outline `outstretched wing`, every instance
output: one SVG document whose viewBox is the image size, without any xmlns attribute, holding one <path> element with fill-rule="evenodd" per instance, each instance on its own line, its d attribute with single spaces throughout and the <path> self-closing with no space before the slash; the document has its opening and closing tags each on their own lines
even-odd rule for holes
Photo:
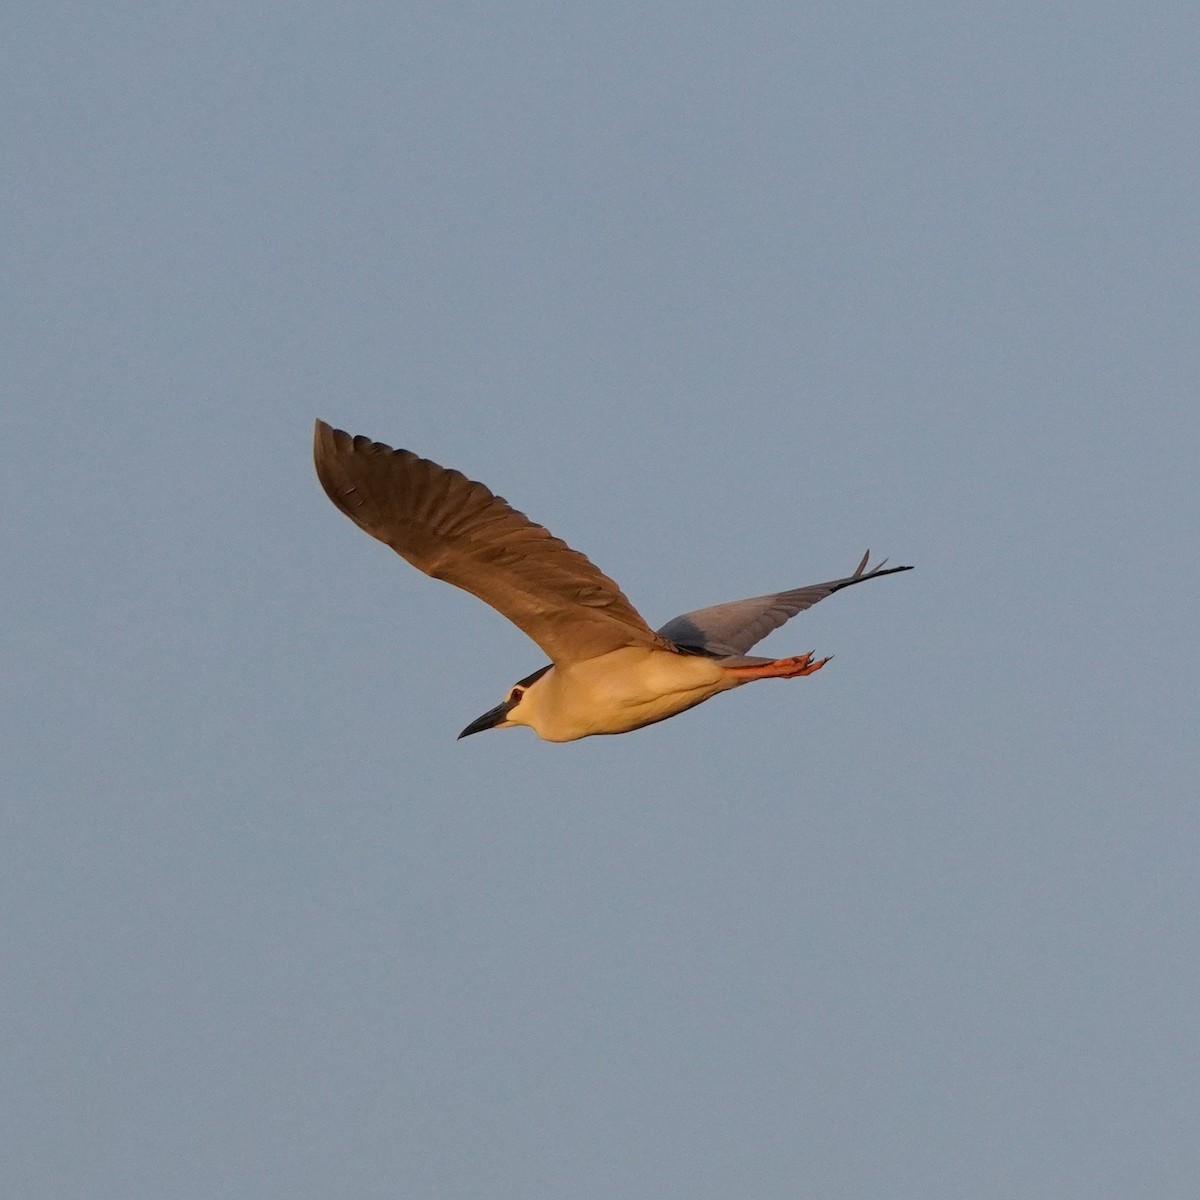
<svg viewBox="0 0 1200 1200">
<path fill-rule="evenodd" d="M 886 560 L 867 572 L 868 550 L 853 575 L 837 580 L 803 587 L 775 594 L 746 599 L 699 610 L 676 617 L 658 631 L 659 635 L 684 648 L 692 648 L 718 656 L 742 656 L 760 640 L 795 615 L 845 587 L 890 574 L 910 570 L 908 566 L 885 568 Z"/>
<path fill-rule="evenodd" d="M 316 421 L 314 451 L 317 474 L 330 500 L 359 526 L 427 574 L 465 589 L 495 608 L 532 638 L 555 663 L 579 661 L 628 645 L 667 645 L 648 626 L 613 581 L 600 572 L 592 563 L 480 484 L 412 453 L 351 435 Z"/>
</svg>

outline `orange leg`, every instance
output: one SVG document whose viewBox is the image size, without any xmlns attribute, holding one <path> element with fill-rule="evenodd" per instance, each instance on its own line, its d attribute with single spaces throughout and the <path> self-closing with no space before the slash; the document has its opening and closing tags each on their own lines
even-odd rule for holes
<svg viewBox="0 0 1200 1200">
<path fill-rule="evenodd" d="M 770 678 L 792 678 L 810 675 L 819 670 L 829 661 L 831 656 L 815 661 L 811 652 L 803 655 L 776 660 L 765 664 L 746 666 L 726 667 L 724 672 L 741 682 Z"/>
</svg>

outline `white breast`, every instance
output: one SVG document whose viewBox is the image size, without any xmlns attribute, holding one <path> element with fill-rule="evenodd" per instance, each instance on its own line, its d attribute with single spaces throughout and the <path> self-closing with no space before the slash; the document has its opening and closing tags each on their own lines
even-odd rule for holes
<svg viewBox="0 0 1200 1200">
<path fill-rule="evenodd" d="M 531 726 L 544 740 L 567 741 L 591 735 L 626 732 L 679 713 L 734 685 L 713 659 L 638 647 L 626 647 L 584 662 L 555 667 L 531 687 L 521 705 L 520 721 Z"/>
</svg>

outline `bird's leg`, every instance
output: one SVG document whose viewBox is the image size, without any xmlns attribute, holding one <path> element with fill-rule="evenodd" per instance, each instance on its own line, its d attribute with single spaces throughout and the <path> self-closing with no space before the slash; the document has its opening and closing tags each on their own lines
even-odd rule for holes
<svg viewBox="0 0 1200 1200">
<path fill-rule="evenodd" d="M 831 656 L 815 661 L 811 652 L 806 654 L 777 660 L 764 664 L 744 666 L 725 667 L 725 672 L 740 682 L 770 678 L 792 678 L 810 675 L 819 670 L 829 661 Z"/>
</svg>

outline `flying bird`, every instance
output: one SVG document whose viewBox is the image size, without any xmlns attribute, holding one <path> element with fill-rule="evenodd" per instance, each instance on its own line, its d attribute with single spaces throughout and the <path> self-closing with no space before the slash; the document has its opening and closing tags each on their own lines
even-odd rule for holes
<svg viewBox="0 0 1200 1200">
<path fill-rule="evenodd" d="M 552 662 L 513 684 L 502 702 L 467 725 L 459 738 L 493 728 L 529 726 L 545 741 L 566 742 L 597 734 L 624 733 L 672 717 L 717 695 L 757 679 L 807 677 L 831 660 L 808 653 L 780 659 L 746 656 L 751 647 L 793 616 L 845 587 L 912 568 L 876 566 L 868 571 L 869 550 L 853 573 L 841 579 L 697 610 L 652 630 L 617 586 L 587 559 L 476 481 L 414 454 L 338 430 L 316 421 L 314 452 L 317 475 L 327 495 L 351 520 L 423 572 L 472 593 L 513 622 L 541 648 Z"/>
</svg>

